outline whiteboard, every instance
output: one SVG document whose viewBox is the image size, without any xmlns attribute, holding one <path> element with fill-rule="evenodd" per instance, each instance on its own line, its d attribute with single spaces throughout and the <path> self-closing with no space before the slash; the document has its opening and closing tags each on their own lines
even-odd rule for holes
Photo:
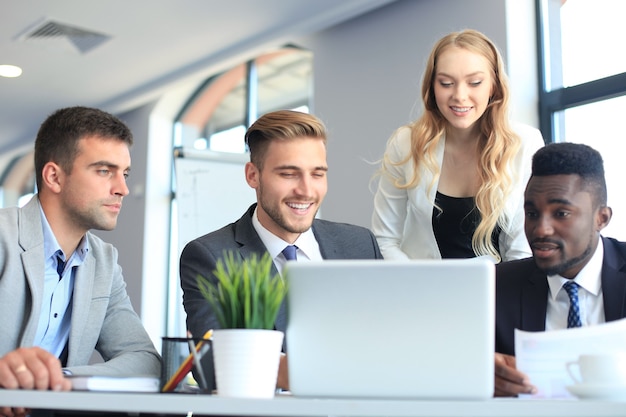
<svg viewBox="0 0 626 417">
<path fill-rule="evenodd" d="M 249 161 L 249 154 L 240 154 L 204 151 L 177 150 L 174 157 L 176 184 L 176 198 L 178 210 L 178 248 L 180 253 L 188 242 L 198 237 L 220 228 L 239 219 L 252 203 L 256 202 L 255 190 L 248 185 L 245 179 L 244 165 Z"/>
</svg>

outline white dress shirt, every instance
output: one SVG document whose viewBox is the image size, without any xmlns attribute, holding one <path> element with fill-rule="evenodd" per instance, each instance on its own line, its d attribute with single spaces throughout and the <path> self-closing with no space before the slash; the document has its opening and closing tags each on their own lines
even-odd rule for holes
<svg viewBox="0 0 626 417">
<path fill-rule="evenodd" d="M 259 221 L 257 215 L 258 206 L 253 213 L 252 221 L 253 226 L 273 260 L 278 271 L 282 276 L 282 269 L 287 261 L 282 253 L 286 246 L 291 245 L 295 245 L 298 247 L 297 252 L 297 261 L 323 260 L 318 243 L 315 238 L 312 228 L 310 228 L 299 236 L 295 242 L 291 243 L 287 242 L 275 235 L 264 227 Z"/>
<path fill-rule="evenodd" d="M 601 238 L 595 252 L 590 260 L 573 280 L 579 287 L 578 295 L 579 299 L 580 315 L 582 326 L 587 326 L 605 323 L 602 288 L 601 283 L 601 274 L 603 259 L 603 243 Z M 559 275 L 548 276 L 549 291 L 546 318 L 546 330 L 554 330 L 567 328 L 567 319 L 570 303 L 568 294 L 562 287 L 564 283 L 571 280 L 565 278 Z"/>
</svg>

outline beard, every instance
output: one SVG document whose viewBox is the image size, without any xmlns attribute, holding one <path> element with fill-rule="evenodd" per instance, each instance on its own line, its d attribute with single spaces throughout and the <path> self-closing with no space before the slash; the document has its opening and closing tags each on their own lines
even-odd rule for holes
<svg viewBox="0 0 626 417">
<path fill-rule="evenodd" d="M 66 217 L 70 219 L 75 226 L 83 230 L 98 230 L 109 231 L 114 230 L 117 224 L 118 215 L 103 212 L 102 206 L 106 202 L 93 202 L 88 205 L 80 205 L 75 203 L 74 201 L 66 200 L 64 203 L 64 209 Z"/>
<path fill-rule="evenodd" d="M 260 193 L 261 196 L 258 203 L 259 205 L 271 219 L 274 223 L 284 230 L 290 233 L 303 233 L 310 229 L 317 212 L 317 210 L 310 219 L 310 221 L 305 224 L 293 224 L 288 221 L 283 213 L 280 209 L 280 203 L 276 203 L 265 199 L 262 196 L 262 190 Z"/>
<path fill-rule="evenodd" d="M 554 265 L 543 267 L 537 265 L 539 269 L 547 275 L 562 275 L 562 273 L 579 264 L 585 261 L 591 255 L 593 250 L 591 240 L 588 245 L 583 252 L 579 255 L 575 257 L 568 259 L 563 259 L 561 263 Z M 562 245 L 561 248 L 562 251 Z"/>
</svg>

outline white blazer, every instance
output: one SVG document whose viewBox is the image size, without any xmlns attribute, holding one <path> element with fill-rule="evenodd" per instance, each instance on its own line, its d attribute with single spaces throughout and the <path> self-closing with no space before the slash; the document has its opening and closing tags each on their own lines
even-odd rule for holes
<svg viewBox="0 0 626 417">
<path fill-rule="evenodd" d="M 372 230 L 376 237 L 381 251 L 385 259 L 442 259 L 432 227 L 432 215 L 438 184 L 437 180 L 428 193 L 428 187 L 433 179 L 432 172 L 422 167 L 420 182 L 416 187 L 408 189 L 400 189 L 394 186 L 392 177 L 406 183 L 412 178 L 414 170 L 413 160 L 409 159 L 405 164 L 387 166 L 388 172 L 381 175 L 374 201 L 374 212 L 372 218 Z M 505 207 L 505 213 L 511 220 L 509 228 L 500 232 L 499 243 L 500 254 L 504 261 L 532 256 L 524 232 L 524 223 L 523 194 L 531 172 L 532 155 L 545 144 L 539 130 L 523 124 L 513 124 L 513 130 L 521 137 L 522 143 L 519 153 L 512 162 L 511 167 L 514 184 L 513 190 Z M 402 127 L 388 141 L 385 154 L 391 161 L 398 161 L 410 154 L 410 128 Z M 440 166 L 442 165 L 445 143 L 445 136 L 439 142 L 435 151 L 435 157 Z"/>
</svg>

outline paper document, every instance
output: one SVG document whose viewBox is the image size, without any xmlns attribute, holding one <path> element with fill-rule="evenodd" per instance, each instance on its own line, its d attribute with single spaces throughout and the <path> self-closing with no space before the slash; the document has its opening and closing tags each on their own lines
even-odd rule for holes
<svg viewBox="0 0 626 417">
<path fill-rule="evenodd" d="M 529 332 L 515 329 L 516 368 L 528 375 L 532 384 L 538 388 L 539 392 L 534 395 L 525 397 L 560 398 L 572 397 L 565 387 L 575 383 L 567 373 L 566 366 L 567 361 L 576 361 L 581 354 L 609 353 L 626 350 L 626 319 L 622 319 L 595 326 L 540 332 Z"/>
<path fill-rule="evenodd" d="M 67 377 L 72 381 L 72 390 L 83 391 L 98 391 L 121 392 L 158 392 L 160 383 L 159 378 L 153 377 L 125 377 L 103 376 L 76 376 L 72 375 Z"/>
</svg>

